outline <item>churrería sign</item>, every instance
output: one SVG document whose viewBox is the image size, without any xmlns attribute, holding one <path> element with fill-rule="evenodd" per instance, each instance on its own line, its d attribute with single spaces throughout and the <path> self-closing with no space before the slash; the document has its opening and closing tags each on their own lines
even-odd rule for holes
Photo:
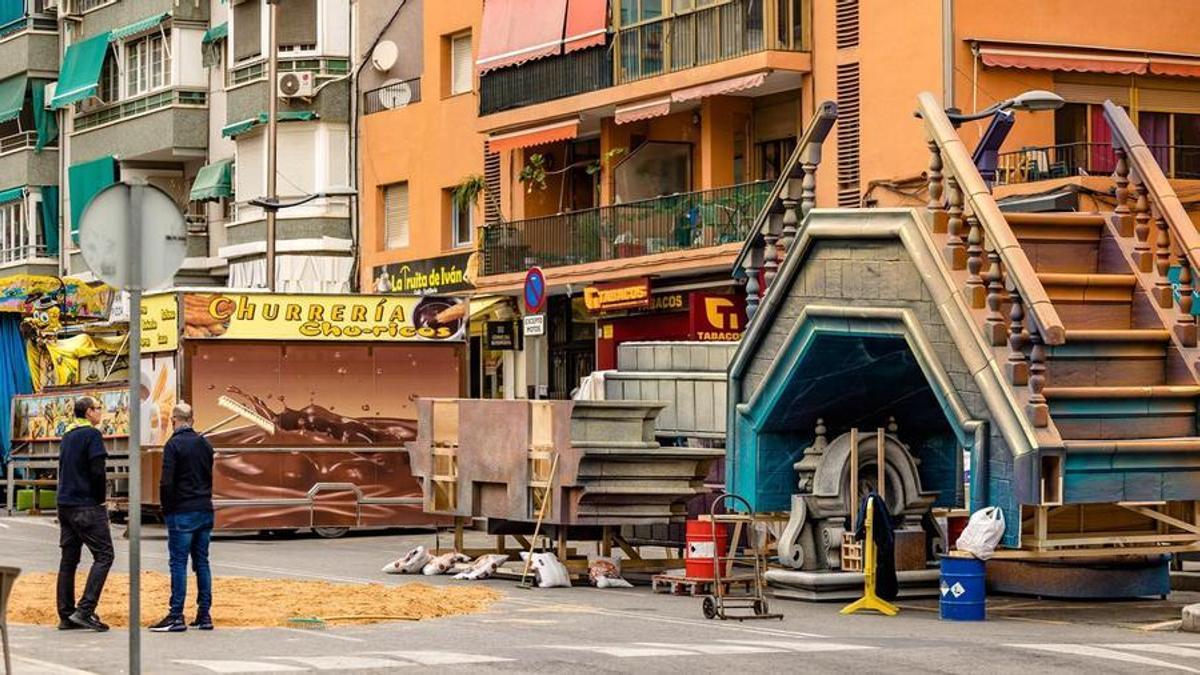
<svg viewBox="0 0 1200 675">
<path fill-rule="evenodd" d="M 353 341 L 463 341 L 465 332 L 466 303 L 462 298 L 343 295 L 305 295 L 218 293 L 188 293 L 183 295 L 184 337 L 194 339 Z"/>
<path fill-rule="evenodd" d="M 454 255 L 397 263 L 374 268 L 375 293 L 394 293 L 414 295 L 455 292 L 475 288 L 468 273 L 470 254 L 465 253 Z"/>
<path fill-rule="evenodd" d="M 590 312 L 600 313 L 623 310 L 650 308 L 651 300 L 650 279 L 646 277 L 636 279 L 619 281 L 589 286 L 584 289 L 584 301 L 587 308 Z"/>
</svg>

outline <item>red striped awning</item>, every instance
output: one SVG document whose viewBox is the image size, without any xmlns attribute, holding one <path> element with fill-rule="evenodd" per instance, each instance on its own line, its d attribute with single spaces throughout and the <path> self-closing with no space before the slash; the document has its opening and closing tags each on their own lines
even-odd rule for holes
<svg viewBox="0 0 1200 675">
<path fill-rule="evenodd" d="M 492 135 L 488 139 L 488 149 L 492 152 L 500 152 L 535 146 L 558 141 L 573 139 L 578 135 L 579 119 L 570 119 L 540 126 Z"/>
<path fill-rule="evenodd" d="M 608 0 L 569 0 L 567 9 L 564 39 L 564 49 L 565 53 L 587 48 L 604 45 L 606 40 Z"/>
<path fill-rule="evenodd" d="M 1053 49 L 984 45 L 979 48 L 980 58 L 985 66 L 1042 70 L 1103 73 L 1114 74 L 1146 74 L 1149 68 L 1149 60 L 1146 56 L 1134 54 L 1123 54 L 1086 50 Z"/>
<path fill-rule="evenodd" d="M 615 111 L 614 122 L 619 125 L 667 115 L 670 113 L 671 97 L 667 96 L 639 101 L 618 106 Z"/>
<path fill-rule="evenodd" d="M 1200 59 L 1167 58 L 1151 57 L 1149 66 L 1151 73 L 1158 75 L 1184 77 L 1200 77 Z"/>
<path fill-rule="evenodd" d="M 567 5 L 567 0 L 487 0 L 484 6 L 478 55 L 476 63 L 477 71 L 481 74 L 494 69 L 560 53 L 563 45 L 563 31 Z"/>
<path fill-rule="evenodd" d="M 675 102 L 682 102 L 701 99 L 707 97 L 734 93 L 758 87 L 764 83 L 767 73 L 762 72 L 679 90 L 672 93 L 671 100 Z"/>
</svg>

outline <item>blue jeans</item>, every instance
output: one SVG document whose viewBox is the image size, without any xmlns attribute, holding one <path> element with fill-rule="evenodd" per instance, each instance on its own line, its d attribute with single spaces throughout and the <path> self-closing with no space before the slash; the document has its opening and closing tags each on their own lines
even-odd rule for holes
<svg viewBox="0 0 1200 675">
<path fill-rule="evenodd" d="M 171 579 L 170 616 L 182 617 L 187 593 L 187 562 L 190 554 L 198 586 L 197 603 L 199 615 L 208 615 L 212 602 L 212 578 L 209 563 L 209 546 L 214 520 L 213 512 L 198 511 L 172 514 L 166 516 L 168 532 L 169 564 Z"/>
</svg>

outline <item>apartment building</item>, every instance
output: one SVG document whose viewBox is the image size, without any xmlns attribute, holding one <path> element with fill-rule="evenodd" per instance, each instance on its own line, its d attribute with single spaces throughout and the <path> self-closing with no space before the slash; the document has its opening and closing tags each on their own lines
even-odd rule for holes
<svg viewBox="0 0 1200 675">
<path fill-rule="evenodd" d="M 144 182 L 160 187 L 176 199 L 188 222 L 188 257 L 175 282 L 180 285 L 228 284 L 239 287 L 264 287 L 266 280 L 265 213 L 248 202 L 266 195 L 265 128 L 268 97 L 277 85 L 267 82 L 268 15 L 265 0 L 27 0 L 3 3 L 0 33 L 0 90 L 6 106 L 0 143 L 0 274 L 58 274 L 91 278 L 77 247 L 79 219 L 90 197 L 115 181 Z M 280 291 L 343 292 L 350 290 L 353 251 L 349 196 L 350 62 L 351 3 L 347 0 L 281 0 L 276 32 L 280 78 L 289 78 L 279 102 L 278 195 L 283 205 L 314 195 L 337 193 L 278 211 L 276 284 Z"/>
<path fill-rule="evenodd" d="M 728 274 L 756 215 L 822 101 L 837 103 L 839 121 L 822 148 L 815 186 L 817 207 L 925 203 L 917 177 L 930 160 L 913 116 L 917 93 L 930 90 L 950 108 L 975 113 L 1032 88 L 1055 92 L 1067 102 L 1056 112 L 1018 113 L 995 159 L 998 195 L 1042 194 L 1036 208 L 1078 208 L 1080 195 L 1112 188 L 1101 184 L 1113 167 L 1111 144 L 1098 104 L 1109 98 L 1127 107 L 1175 180 L 1197 179 L 1197 116 L 1200 111 L 1200 55 L 1189 32 L 1200 8 L 1159 0 L 1140 8 L 1133 23 L 1125 5 L 1109 0 L 1087 4 L 1022 0 L 1004 5 L 956 0 L 830 0 L 490 0 L 458 3 L 404 2 L 383 39 L 398 46 L 391 70 L 363 69 L 360 149 L 363 253 L 360 284 L 380 292 L 424 292 L 445 262 L 459 262 L 469 274 L 440 289 L 473 294 L 484 319 L 520 313 L 516 299 L 529 266 L 543 267 L 551 290 L 547 335 L 524 349 L 489 351 L 485 325 L 477 325 L 479 387 L 515 397 L 543 391 L 566 397 L 587 371 L 612 366 L 616 345 L 630 339 L 736 339 L 744 323 L 742 286 Z M 986 120 L 965 125 L 964 138 L 977 143 L 989 124 Z M 466 183 L 476 207 L 467 210 L 451 196 Z"/>
</svg>

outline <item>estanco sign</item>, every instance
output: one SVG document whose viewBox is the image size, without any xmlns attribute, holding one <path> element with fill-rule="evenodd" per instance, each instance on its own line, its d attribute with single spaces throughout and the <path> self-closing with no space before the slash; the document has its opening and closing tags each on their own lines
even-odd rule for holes
<svg viewBox="0 0 1200 675">
<path fill-rule="evenodd" d="M 585 305 L 589 311 L 599 313 L 623 310 L 648 308 L 651 304 L 650 280 L 647 276 L 637 279 L 599 284 L 589 286 L 584 289 L 584 297 Z"/>
<path fill-rule="evenodd" d="M 189 293 L 183 296 L 185 338 L 196 339 L 405 341 L 460 341 L 464 339 L 465 300 L 458 298 L 435 297 L 353 296 L 217 293 L 213 294 Z"/>
<path fill-rule="evenodd" d="M 690 312 L 690 331 L 694 339 L 702 341 L 735 341 L 740 340 L 745 322 L 745 302 L 741 297 L 730 295 L 718 295 L 697 292 L 692 294 Z"/>
</svg>

